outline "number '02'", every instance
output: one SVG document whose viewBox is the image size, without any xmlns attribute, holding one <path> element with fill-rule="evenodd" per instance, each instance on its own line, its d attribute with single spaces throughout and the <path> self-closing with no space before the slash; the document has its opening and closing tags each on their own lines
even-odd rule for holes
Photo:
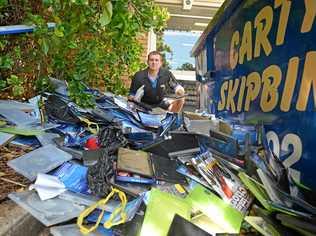
<svg viewBox="0 0 316 236">
<path fill-rule="evenodd" d="M 300 177 L 301 173 L 298 171 L 291 168 L 293 165 L 299 161 L 302 155 L 302 143 L 300 138 L 298 135 L 291 133 L 285 135 L 281 141 L 281 145 L 280 146 L 280 141 L 278 135 L 273 131 L 269 131 L 266 135 L 269 146 L 272 141 L 273 148 L 272 150 L 277 157 L 280 158 L 280 150 L 287 152 L 289 151 L 289 147 L 291 146 L 293 147 L 293 151 L 289 156 L 289 157 L 284 160 L 283 163 L 284 166 L 289 169 L 291 175 L 295 181 L 300 182 Z"/>
</svg>

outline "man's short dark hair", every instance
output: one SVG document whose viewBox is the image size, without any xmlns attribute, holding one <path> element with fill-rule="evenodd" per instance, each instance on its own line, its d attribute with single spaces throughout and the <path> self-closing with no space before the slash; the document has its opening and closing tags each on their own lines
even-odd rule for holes
<svg viewBox="0 0 316 236">
<path fill-rule="evenodd" d="M 159 55 L 162 62 L 162 56 L 160 52 L 158 51 L 151 51 L 148 55 L 147 61 L 148 59 L 149 61 L 150 56 L 155 55 Z"/>
</svg>

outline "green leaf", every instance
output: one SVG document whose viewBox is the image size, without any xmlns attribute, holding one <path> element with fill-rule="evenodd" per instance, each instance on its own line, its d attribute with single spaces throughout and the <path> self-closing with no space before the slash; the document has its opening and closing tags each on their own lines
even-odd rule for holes
<svg viewBox="0 0 316 236">
<path fill-rule="evenodd" d="M 5 48 L 8 43 L 8 41 L 6 40 L 0 40 L 0 48 L 1 50 L 5 49 Z M 0 1 L 1 1 L 2 0 L 0 0 Z"/>
<path fill-rule="evenodd" d="M 124 26 L 122 25 L 124 24 L 120 23 L 114 26 L 114 27 L 118 29 L 120 29 Z"/>
<path fill-rule="evenodd" d="M 112 5 L 113 4 L 109 1 L 104 4 L 102 4 L 103 6 L 103 11 L 99 19 L 99 22 L 101 25 L 103 27 L 110 23 L 111 21 L 113 9 Z"/>
<path fill-rule="evenodd" d="M 14 63 L 13 59 L 8 56 L 4 55 L 6 56 L 0 57 L 0 68 L 3 69 L 12 69 L 12 67 L 14 64 Z"/>
<path fill-rule="evenodd" d="M 7 0 L 0 0 L 0 6 L 5 6 L 9 3 L 8 2 Z"/>
<path fill-rule="evenodd" d="M 51 0 L 43 0 L 43 4 L 47 7 L 53 4 L 53 1 Z"/>
<path fill-rule="evenodd" d="M 23 86 L 19 85 L 15 85 L 17 86 L 13 86 L 12 91 L 13 95 L 15 96 L 19 96 L 23 94 L 24 93 L 24 89 Z"/>
<path fill-rule="evenodd" d="M 64 33 L 62 28 L 55 28 L 54 33 L 57 37 L 61 38 L 64 37 Z"/>
<path fill-rule="evenodd" d="M 7 78 L 7 81 L 9 85 L 18 85 L 22 84 L 22 82 L 19 77 L 18 77 L 15 75 L 9 75 L 11 76 Z"/>
<path fill-rule="evenodd" d="M 77 43 L 74 41 L 70 41 L 68 44 L 68 48 L 74 49 L 78 47 Z"/>
<path fill-rule="evenodd" d="M 2 90 L 7 87 L 7 82 L 4 80 L 0 80 L 0 90 Z"/>
<path fill-rule="evenodd" d="M 15 55 L 17 59 L 21 59 L 21 50 L 20 46 L 16 46 L 14 49 Z"/>
<path fill-rule="evenodd" d="M 41 41 L 40 39 L 40 44 L 42 51 L 45 55 L 47 55 L 49 48 L 49 47 L 48 43 L 46 39 L 42 39 Z"/>
</svg>

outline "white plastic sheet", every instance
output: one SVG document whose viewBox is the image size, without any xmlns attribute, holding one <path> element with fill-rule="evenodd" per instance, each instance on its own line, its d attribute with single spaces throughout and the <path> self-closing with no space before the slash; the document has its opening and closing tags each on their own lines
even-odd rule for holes
<svg viewBox="0 0 316 236">
<path fill-rule="evenodd" d="M 44 174 L 39 173 L 37 176 L 36 182 L 34 184 L 30 185 L 29 190 L 31 190 L 35 189 L 37 192 L 41 200 L 47 200 L 55 197 L 66 191 L 65 185 L 61 182 L 57 176 L 55 176 Z"/>
</svg>

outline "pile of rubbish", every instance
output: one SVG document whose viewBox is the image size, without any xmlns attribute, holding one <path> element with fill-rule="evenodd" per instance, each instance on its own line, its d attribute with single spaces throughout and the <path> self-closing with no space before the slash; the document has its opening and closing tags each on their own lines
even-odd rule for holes
<svg viewBox="0 0 316 236">
<path fill-rule="evenodd" d="M 79 235 L 83 234 L 98 235 L 181 235 L 259 234 L 268 235 L 312 235 L 316 233 L 315 221 L 316 209 L 313 205 L 309 192 L 298 187 L 291 174 L 275 156 L 263 139 L 265 135 L 263 126 L 243 126 L 231 123 L 226 123 L 211 116 L 204 116 L 194 113 L 175 114 L 150 108 L 143 104 L 130 102 L 123 97 L 87 88 L 86 92 L 95 97 L 96 108 L 84 109 L 71 102 L 68 96 L 66 84 L 59 82 L 55 93 L 42 95 L 31 99 L 26 103 L 4 100 L 0 101 L 0 146 L 5 147 L 16 145 L 30 148 L 28 152 L 18 157 L 7 160 L 7 165 L 31 183 L 26 190 L 9 193 L 9 198 L 22 207 L 50 229 L 51 235 Z"/>
</svg>

